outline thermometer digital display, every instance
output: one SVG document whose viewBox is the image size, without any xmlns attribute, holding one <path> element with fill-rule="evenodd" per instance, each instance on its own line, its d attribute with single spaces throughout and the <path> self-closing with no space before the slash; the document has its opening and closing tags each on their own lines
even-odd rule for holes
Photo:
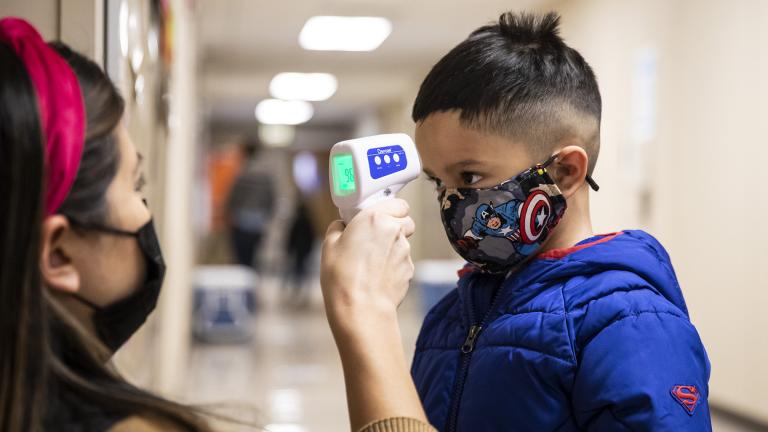
<svg viewBox="0 0 768 432">
<path fill-rule="evenodd" d="M 352 154 L 337 154 L 332 157 L 332 170 L 334 193 L 340 196 L 346 196 L 354 193 L 356 189 L 355 175 L 354 170 L 354 160 Z"/>
<path fill-rule="evenodd" d="M 372 136 L 344 141 L 335 144 L 331 150 L 329 165 L 329 170 L 332 199 L 345 222 L 349 222 L 359 211 L 383 199 L 393 198 L 400 189 L 420 175 L 421 167 L 419 157 L 412 139 L 407 134 L 398 133 Z"/>
</svg>

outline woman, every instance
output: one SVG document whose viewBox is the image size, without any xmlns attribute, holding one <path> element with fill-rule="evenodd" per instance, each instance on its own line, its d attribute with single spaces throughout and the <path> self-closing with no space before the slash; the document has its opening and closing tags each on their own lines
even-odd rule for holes
<svg viewBox="0 0 768 432">
<path fill-rule="evenodd" d="M 141 161 L 121 121 L 124 101 L 98 66 L 61 44 L 46 45 L 36 30 L 23 20 L 8 18 L 0 22 L 0 232 L 0 431 L 125 431 L 210 430 L 202 412 L 153 395 L 124 381 L 109 364 L 109 358 L 143 323 L 156 304 L 165 269 L 149 211 L 142 199 Z M 332 224 L 326 237 L 321 275 L 328 316 L 343 361 L 352 428 L 370 431 L 428 430 L 403 356 L 394 309 L 404 296 L 413 270 L 406 238 L 414 231 L 405 203 L 394 200 L 356 218 L 345 229 L 341 223 Z"/>
</svg>

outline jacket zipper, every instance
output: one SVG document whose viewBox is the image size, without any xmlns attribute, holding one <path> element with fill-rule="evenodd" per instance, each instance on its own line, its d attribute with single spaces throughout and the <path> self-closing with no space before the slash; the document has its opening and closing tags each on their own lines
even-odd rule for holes
<svg viewBox="0 0 768 432">
<path fill-rule="evenodd" d="M 494 295 L 489 308 L 486 312 L 482 320 L 478 323 L 474 321 L 473 305 L 471 303 L 468 312 L 470 319 L 471 325 L 466 338 L 460 349 L 460 363 L 454 386 L 451 408 L 449 412 L 447 432 L 455 432 L 457 429 L 458 413 L 463 392 L 464 385 L 468 375 L 469 367 L 476 342 L 485 325 L 486 321 L 494 309 L 501 290 L 500 286 Z M 470 285 L 469 290 L 473 287 Z"/>
</svg>

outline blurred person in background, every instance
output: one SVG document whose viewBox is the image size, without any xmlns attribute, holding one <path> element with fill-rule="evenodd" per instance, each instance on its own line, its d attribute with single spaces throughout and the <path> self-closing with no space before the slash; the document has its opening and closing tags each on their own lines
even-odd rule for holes
<svg viewBox="0 0 768 432">
<path fill-rule="evenodd" d="M 258 270 L 259 264 L 258 258 L 261 245 L 270 222 L 274 214 L 276 202 L 275 186 L 271 175 L 261 170 L 257 163 L 259 154 L 262 148 L 261 144 L 256 138 L 250 137 L 242 143 L 243 164 L 230 192 L 226 206 L 226 217 L 229 222 L 231 244 L 237 263 Z"/>
<path fill-rule="evenodd" d="M 23 19 L 0 19 L 0 195 L 0 385 L 0 431 L 211 431 L 202 411 L 162 398 L 125 381 L 110 363 L 111 356 L 132 336 L 156 306 L 166 268 L 150 214 L 142 195 L 141 159 L 122 121 L 125 102 L 99 66 L 60 43 L 46 44 L 36 30 Z M 430 431 L 407 369 L 395 309 L 405 295 L 413 270 L 407 238 L 415 230 L 405 202 L 395 199 L 359 215 L 346 227 L 338 221 L 330 226 L 326 240 L 321 277 L 329 322 L 343 361 L 352 429 L 371 431 Z"/>
<path fill-rule="evenodd" d="M 316 235 L 310 213 L 307 205 L 303 199 L 299 199 L 295 208 L 288 232 L 286 247 L 286 265 L 283 288 L 289 302 L 298 307 L 309 305 L 310 297 L 307 288 L 309 272 L 309 259 L 316 242 Z"/>
</svg>

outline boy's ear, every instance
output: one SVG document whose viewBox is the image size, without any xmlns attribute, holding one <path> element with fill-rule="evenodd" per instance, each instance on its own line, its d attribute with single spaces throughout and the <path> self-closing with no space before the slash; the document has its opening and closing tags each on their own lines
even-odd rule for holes
<svg viewBox="0 0 768 432">
<path fill-rule="evenodd" d="M 585 185 L 585 179 L 587 174 L 588 162 L 588 156 L 586 152 L 581 146 L 570 145 L 563 148 L 558 152 L 558 156 L 550 170 L 552 173 L 553 177 L 565 198 L 567 199 L 574 195 L 578 189 Z"/>
<path fill-rule="evenodd" d="M 42 225 L 41 236 L 40 268 L 42 280 L 49 288 L 59 292 L 70 293 L 77 292 L 80 288 L 80 276 L 68 252 L 73 246 L 68 241 L 72 233 L 70 224 L 66 217 L 59 215 L 54 215 L 45 218 Z"/>
</svg>

